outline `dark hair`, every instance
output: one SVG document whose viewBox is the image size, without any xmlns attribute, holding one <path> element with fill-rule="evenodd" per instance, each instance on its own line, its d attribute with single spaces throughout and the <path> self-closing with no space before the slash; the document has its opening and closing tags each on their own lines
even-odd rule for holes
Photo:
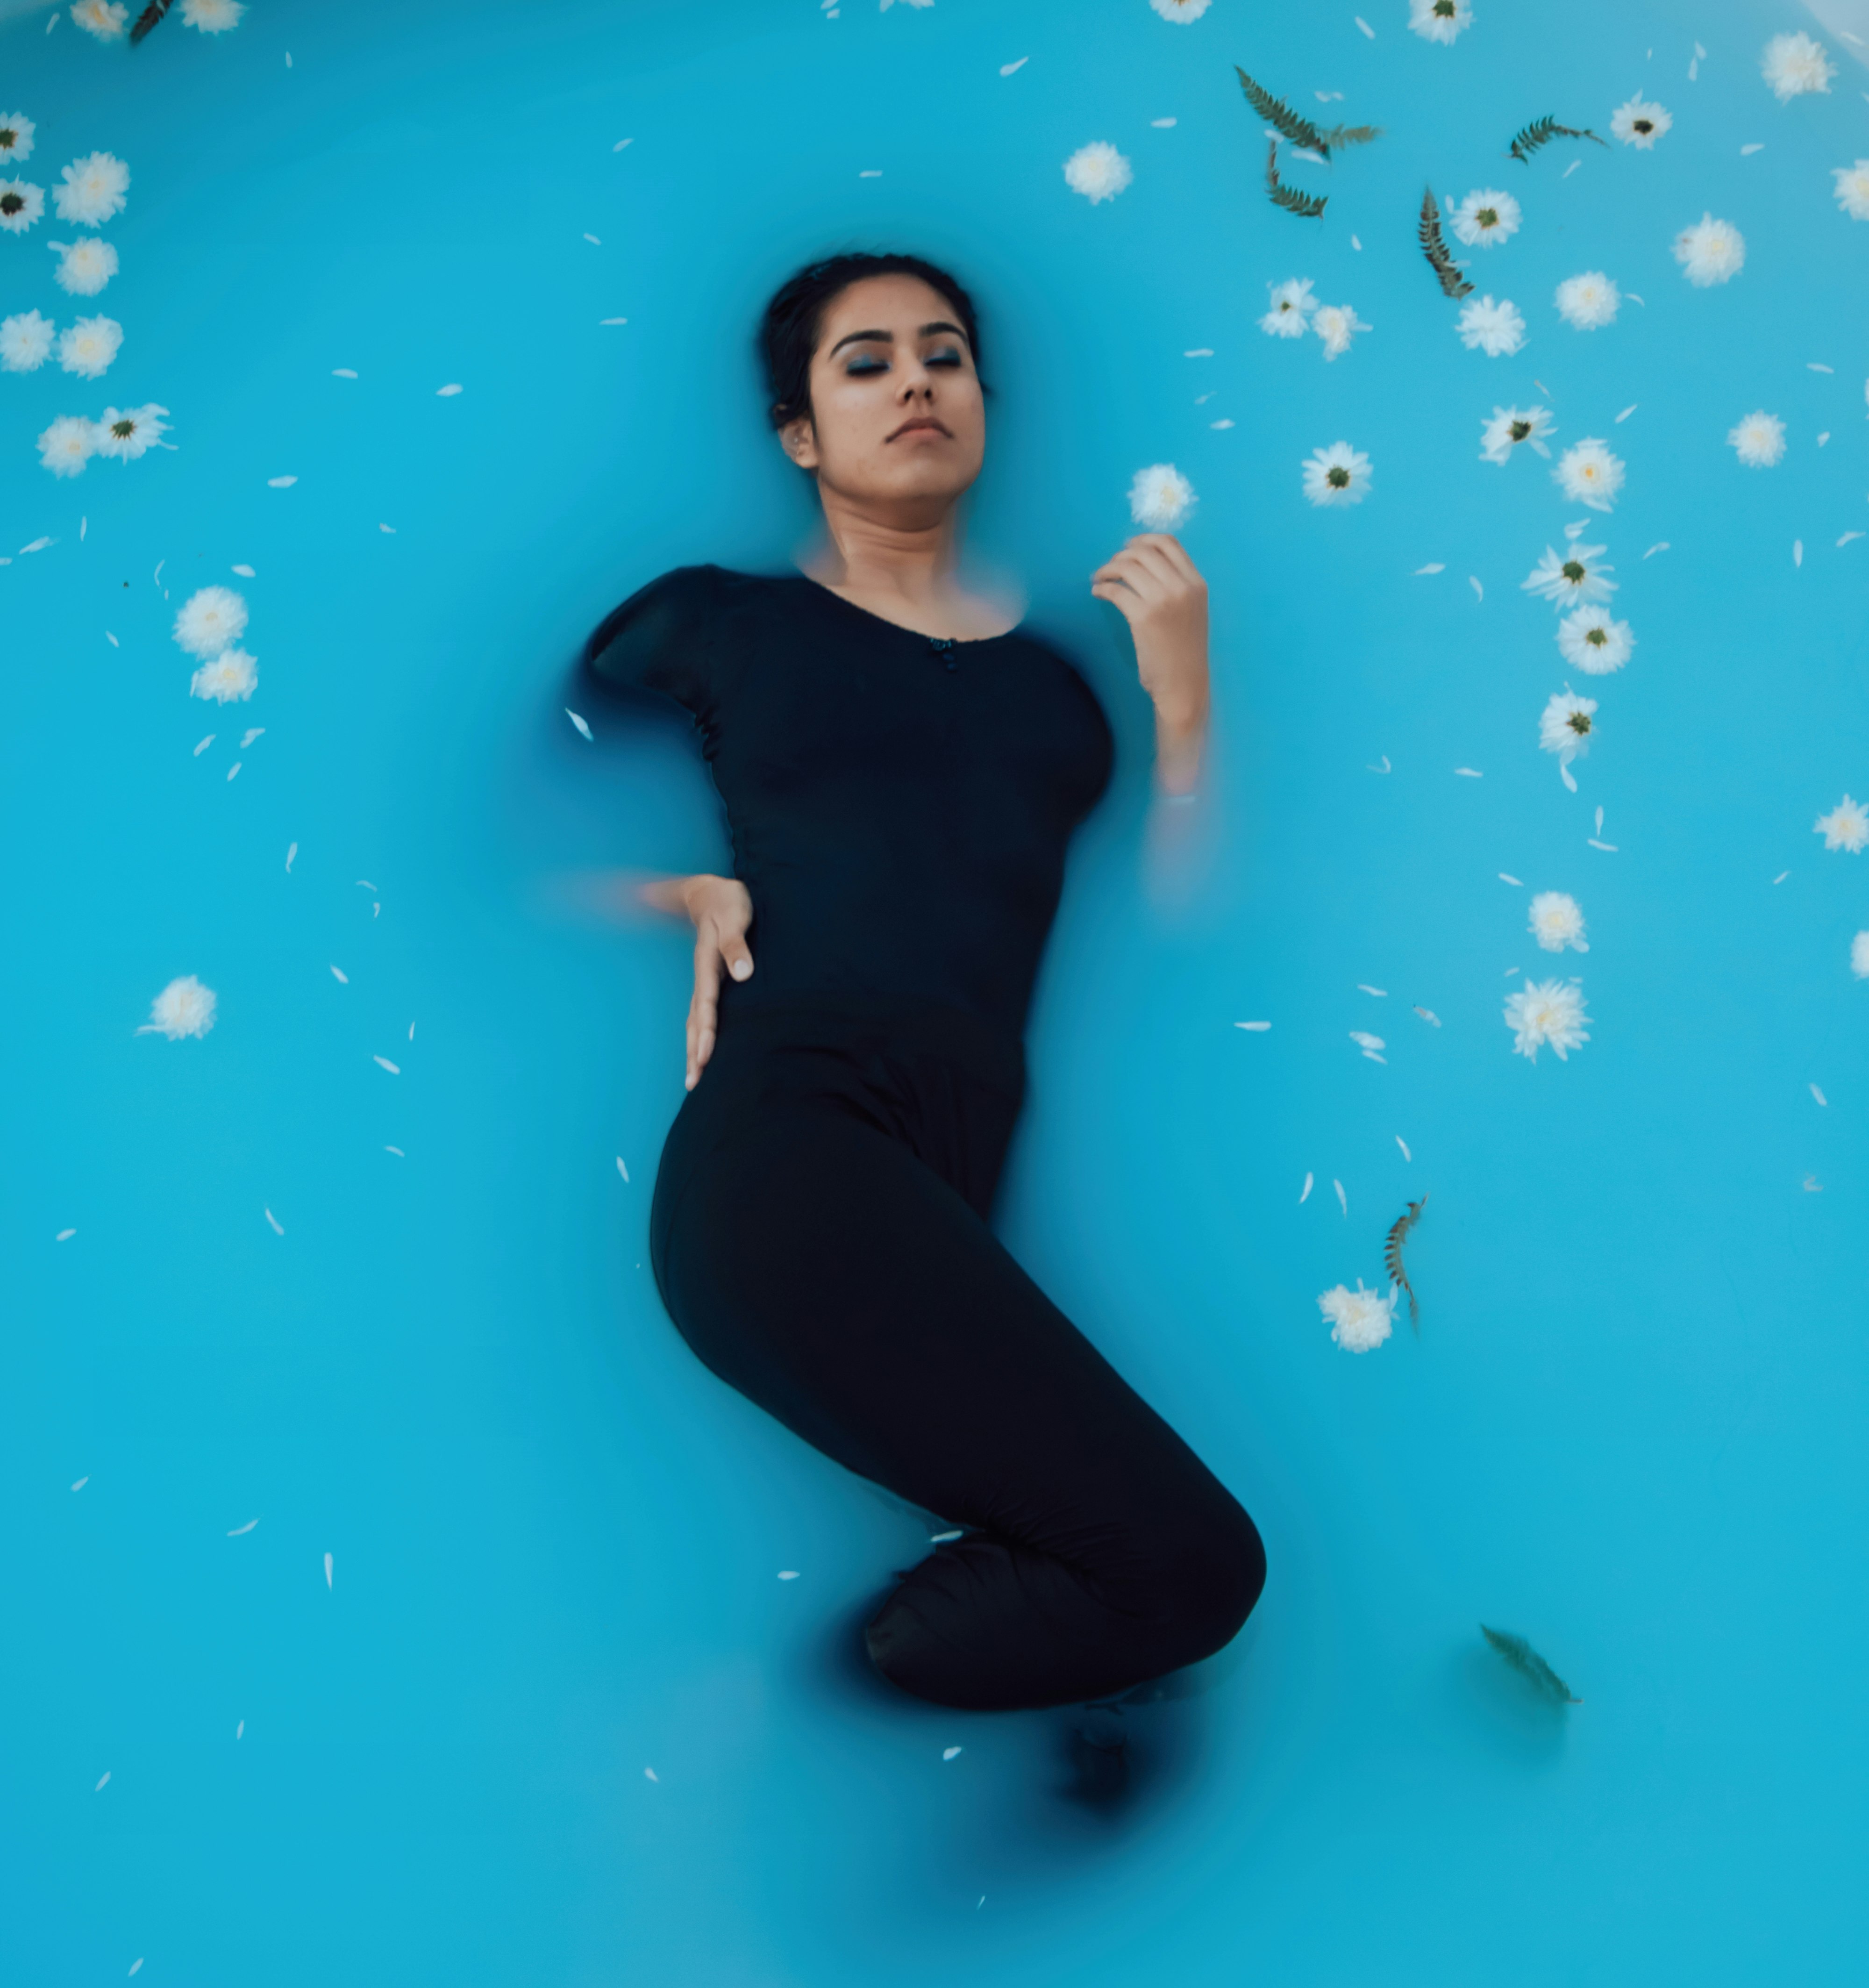
<svg viewBox="0 0 1869 1988">
<path fill-rule="evenodd" d="M 967 292 L 951 275 L 922 259 L 910 254 L 850 252 L 814 262 L 799 271 L 773 295 L 764 313 L 758 340 L 769 389 L 769 418 L 775 430 L 810 411 L 809 367 L 829 305 L 850 285 L 870 277 L 901 272 L 918 278 L 944 296 L 952 306 L 968 341 L 977 370 L 981 358 L 975 311 Z"/>
</svg>

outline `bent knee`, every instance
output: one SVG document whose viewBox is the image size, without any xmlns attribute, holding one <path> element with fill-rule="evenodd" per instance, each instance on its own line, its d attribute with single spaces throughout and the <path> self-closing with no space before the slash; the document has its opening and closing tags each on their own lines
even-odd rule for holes
<svg viewBox="0 0 1869 1988">
<path fill-rule="evenodd" d="M 1197 1661 L 1221 1649 L 1240 1631 L 1260 1597 L 1266 1578 L 1266 1559 L 1262 1537 L 1243 1506 L 1224 1493 L 1220 1500 L 1179 1537 L 1164 1572 L 1168 1591 L 1164 1598 L 1178 1641 L 1190 1652 L 1178 1659 L 1183 1663 Z"/>
</svg>

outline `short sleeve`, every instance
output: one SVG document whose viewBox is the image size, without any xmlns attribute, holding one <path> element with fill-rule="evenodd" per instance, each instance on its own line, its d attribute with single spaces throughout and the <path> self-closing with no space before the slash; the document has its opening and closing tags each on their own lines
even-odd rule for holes
<svg viewBox="0 0 1869 1988">
<path fill-rule="evenodd" d="M 705 565 L 674 569 L 644 585 L 607 616 L 586 640 L 581 658 L 584 674 L 610 691 L 647 691 L 661 694 L 698 716 L 711 700 L 713 643 L 725 573 L 716 566 Z"/>
</svg>

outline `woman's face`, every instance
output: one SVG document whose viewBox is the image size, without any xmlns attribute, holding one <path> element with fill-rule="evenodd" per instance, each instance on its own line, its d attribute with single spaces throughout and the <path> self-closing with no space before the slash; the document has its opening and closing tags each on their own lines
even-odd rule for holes
<svg viewBox="0 0 1869 1988">
<path fill-rule="evenodd" d="M 781 442 L 794 462 L 817 473 L 821 490 L 891 511 L 904 526 L 937 522 L 975 479 L 983 460 L 985 430 L 982 394 L 972 351 L 951 303 L 918 277 L 895 272 L 859 280 L 840 293 L 827 306 L 809 374 L 812 411 L 781 430 Z"/>
</svg>

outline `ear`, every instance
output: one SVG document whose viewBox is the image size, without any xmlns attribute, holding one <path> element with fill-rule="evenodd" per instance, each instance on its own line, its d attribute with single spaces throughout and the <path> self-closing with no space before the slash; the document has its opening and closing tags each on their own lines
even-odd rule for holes
<svg viewBox="0 0 1869 1988">
<path fill-rule="evenodd" d="M 799 416 L 779 430 L 779 442 L 792 462 L 804 470 L 814 471 L 819 466 L 814 430 L 809 414 Z"/>
</svg>

